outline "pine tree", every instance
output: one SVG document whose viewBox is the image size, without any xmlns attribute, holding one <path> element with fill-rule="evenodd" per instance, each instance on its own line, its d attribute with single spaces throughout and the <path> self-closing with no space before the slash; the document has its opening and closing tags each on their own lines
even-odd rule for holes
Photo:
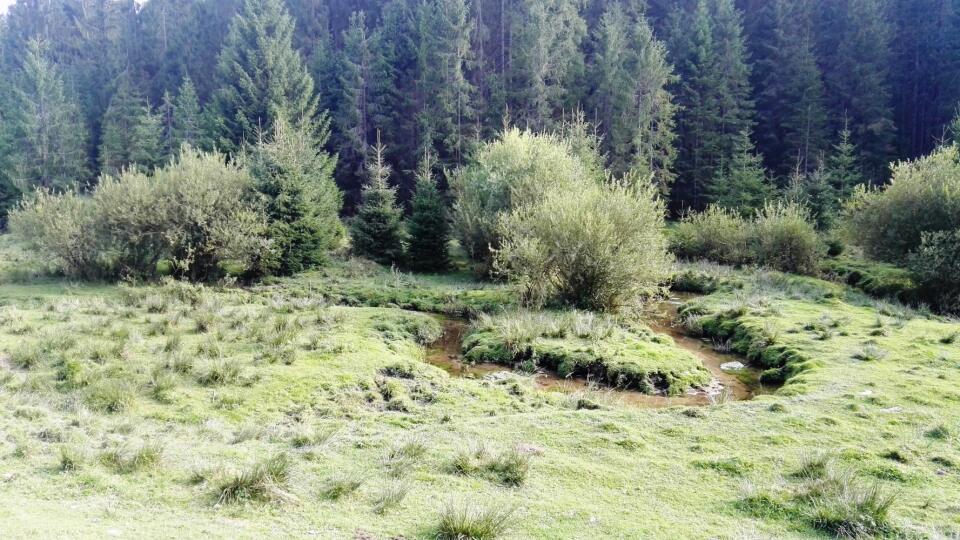
<svg viewBox="0 0 960 540">
<path fill-rule="evenodd" d="M 173 117 L 173 132 L 174 150 L 178 151 L 180 146 L 186 144 L 192 147 L 206 150 L 212 146 L 204 133 L 204 120 L 195 87 L 188 75 L 182 82 L 174 104 Z"/>
<path fill-rule="evenodd" d="M 848 199 L 856 186 L 865 183 L 865 178 L 860 163 L 857 149 L 851 140 L 851 131 L 845 127 L 840 133 L 839 143 L 834 148 L 834 152 L 828 159 L 826 174 L 838 197 L 842 200 Z"/>
<path fill-rule="evenodd" d="M 61 190 L 85 183 L 89 177 L 86 146 L 88 138 L 86 126 L 81 117 L 78 104 L 66 90 L 63 79 L 55 64 L 49 60 L 44 45 L 38 40 L 31 40 L 28 44 L 14 91 L 14 108 L 10 125 L 10 150 L 14 181 L 19 189 L 26 192 L 38 187 Z"/>
<path fill-rule="evenodd" d="M 767 177 L 767 172 L 762 163 L 762 157 L 756 153 L 750 139 L 749 132 L 743 131 L 735 138 L 735 150 L 733 156 L 723 168 L 718 171 L 717 176 L 710 188 L 711 201 L 720 206 L 740 212 L 743 216 L 750 216 L 763 207 L 766 201 L 774 196 L 774 190 Z"/>
<path fill-rule="evenodd" d="M 444 202 L 432 173 L 435 162 L 430 154 L 426 153 L 418 168 L 416 186 L 411 205 L 412 211 L 408 224 L 409 242 L 406 258 L 408 266 L 415 271 L 424 272 L 438 272 L 448 269 L 450 265 L 448 246 L 450 238 L 450 227 Z"/>
<path fill-rule="evenodd" d="M 584 56 L 580 46 L 587 33 L 586 23 L 580 13 L 578 0 L 540 0 L 515 2 L 516 9 L 510 21 L 511 48 L 506 85 L 506 92 L 511 113 L 519 125 L 539 130 L 550 128 L 563 110 L 572 110 L 581 100 L 577 81 L 584 74 Z"/>
<path fill-rule="evenodd" d="M 261 141 L 252 152 L 250 168 L 257 183 L 257 189 L 265 196 L 269 225 L 269 236 L 274 241 L 277 255 L 276 270 L 279 274 L 289 275 L 324 262 L 328 251 L 339 243 L 344 233 L 339 214 L 342 204 L 342 195 L 332 179 L 337 159 L 321 149 L 329 137 L 329 121 L 321 117 L 320 130 L 313 130 L 308 127 L 294 127 L 281 116 L 274 123 L 272 138 L 268 141 Z"/>
<path fill-rule="evenodd" d="M 246 0 L 242 11 L 234 18 L 218 59 L 217 70 L 220 87 L 215 94 L 214 109 L 219 114 L 219 133 L 218 146 L 230 152 L 235 152 L 246 142 L 256 141 L 260 132 L 270 133 L 277 118 L 283 116 L 289 118 L 295 128 L 312 125 L 317 113 L 317 97 L 314 91 L 314 83 L 298 51 L 293 48 L 294 21 L 285 8 L 282 0 Z"/>
<path fill-rule="evenodd" d="M 160 140 L 162 127 L 158 116 L 152 114 L 146 101 L 133 86 L 128 77 L 124 76 L 112 98 L 102 121 L 102 130 L 99 157 L 101 172 L 108 174 L 115 174 L 127 166 L 138 165 L 148 170 L 155 165 L 160 157 Z"/>
<path fill-rule="evenodd" d="M 786 177 L 799 165 L 804 175 L 815 167 L 815 158 L 825 150 L 827 122 L 821 73 L 817 64 L 804 3 L 790 0 L 772 0 L 761 8 L 761 28 L 758 32 L 754 73 L 756 84 L 758 128 L 756 132 L 758 150 L 763 154 L 768 165 L 777 176 Z"/>
<path fill-rule="evenodd" d="M 369 183 L 363 189 L 361 202 L 351 227 L 353 246 L 353 250 L 356 254 L 370 259 L 382 264 L 395 264 L 401 260 L 403 253 L 402 211 L 396 202 L 396 188 L 389 185 L 390 169 L 384 159 L 385 149 L 379 140 L 372 150 L 374 154 L 368 164 Z"/>
<path fill-rule="evenodd" d="M 474 104 L 476 89 L 466 77 L 467 68 L 473 61 L 473 53 L 470 48 L 473 29 L 466 0 L 431 0 L 421 4 L 418 18 L 420 41 L 418 52 L 419 77 L 416 85 L 422 102 L 419 118 L 422 146 L 425 151 L 435 151 L 441 160 L 459 164 L 466 154 L 470 131 L 477 119 Z"/>
<path fill-rule="evenodd" d="M 674 177 L 671 169 L 675 155 L 674 113 L 676 108 L 666 87 L 674 78 L 671 66 L 667 63 L 665 46 L 655 39 L 651 29 L 642 15 L 632 20 L 619 3 L 612 3 L 602 16 L 596 31 L 596 50 L 592 69 L 593 89 L 591 101 L 605 135 L 603 148 L 608 157 L 610 167 L 616 175 L 621 175 L 636 167 L 643 176 L 652 175 L 665 192 Z"/>
</svg>

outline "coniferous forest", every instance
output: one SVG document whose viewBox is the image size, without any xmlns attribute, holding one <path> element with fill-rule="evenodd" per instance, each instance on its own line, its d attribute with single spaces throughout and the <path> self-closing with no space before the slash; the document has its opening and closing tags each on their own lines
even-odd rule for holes
<svg viewBox="0 0 960 540">
<path fill-rule="evenodd" d="M 354 540 L 960 538 L 960 0 L 0 0 L 9 6 L 0 18 L 0 538 L 322 538 Z"/>
<path fill-rule="evenodd" d="M 182 143 L 230 152 L 270 131 L 278 110 L 330 126 L 326 147 L 337 154 L 336 183 L 346 192 L 348 213 L 358 203 L 368 160 L 379 130 L 403 202 L 411 198 L 419 160 L 427 150 L 435 156 L 437 171 L 462 165 L 471 151 L 509 125 L 549 131 L 579 112 L 598 129 L 607 166 L 618 172 L 638 167 L 652 173 L 676 212 L 728 199 L 740 183 L 736 167 L 745 159 L 762 158 L 748 186 L 750 193 L 781 189 L 838 159 L 844 145 L 853 145 L 849 156 L 867 182 L 879 185 L 889 179 L 889 162 L 923 155 L 943 140 L 960 97 L 958 7 L 950 0 L 649 1 L 477 0 L 330 2 L 311 0 L 246 4 L 242 0 L 58 1 L 18 1 L 3 18 L 2 43 L 3 179 L 1 200 L 15 200 L 16 188 L 92 186 L 100 174 L 132 165 L 150 167 L 166 162 Z"/>
</svg>

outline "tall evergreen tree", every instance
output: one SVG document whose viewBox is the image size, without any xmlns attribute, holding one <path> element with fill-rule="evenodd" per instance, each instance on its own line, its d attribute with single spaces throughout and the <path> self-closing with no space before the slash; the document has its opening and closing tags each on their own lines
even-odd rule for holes
<svg viewBox="0 0 960 540">
<path fill-rule="evenodd" d="M 314 91 L 314 83 L 299 52 L 293 48 L 294 21 L 287 11 L 282 0 L 246 0 L 240 13 L 234 17 L 217 63 L 217 73 L 220 84 L 215 96 L 214 109 L 218 115 L 219 146 L 228 151 L 236 151 L 245 142 L 255 142 L 259 132 L 270 133 L 277 118 L 281 116 L 289 117 L 295 129 L 312 124 L 317 114 L 317 97 Z"/>
<path fill-rule="evenodd" d="M 679 142 L 677 165 L 678 183 L 673 192 L 674 205 L 678 210 L 686 207 L 701 208 L 706 204 L 708 187 L 718 176 L 737 149 L 739 134 L 750 130 L 752 123 L 752 103 L 749 98 L 749 82 L 750 70 L 746 60 L 741 18 L 730 0 L 699 0 L 693 12 L 673 11 L 669 28 L 671 51 L 674 55 L 680 78 L 675 90 L 681 111 L 678 116 Z"/>
<path fill-rule="evenodd" d="M 196 90 L 191 78 L 187 75 L 182 82 L 174 104 L 173 119 L 173 139 L 175 143 L 175 151 L 184 144 L 203 149 L 209 149 L 210 145 L 208 138 L 204 132 L 204 120 Z"/>
<path fill-rule="evenodd" d="M 103 119 L 99 156 L 101 171 L 107 174 L 115 174 L 125 167 L 132 165 L 139 165 L 149 169 L 157 164 L 161 157 L 159 153 L 161 132 L 160 118 L 152 113 L 146 101 L 133 86 L 129 78 L 124 76 L 111 100 Z"/>
<path fill-rule="evenodd" d="M 389 182 L 391 171 L 390 167 L 385 161 L 385 149 L 379 140 L 372 150 L 373 155 L 368 164 L 369 183 L 363 189 L 361 202 L 351 227 L 352 231 L 353 251 L 357 254 L 383 264 L 395 264 L 401 260 L 403 253 L 402 211 L 396 200 L 396 188 L 391 186 Z"/>
<path fill-rule="evenodd" d="M 409 243 L 406 257 L 408 266 L 415 271 L 428 272 L 439 272 L 449 268 L 450 262 L 448 245 L 450 238 L 450 227 L 443 198 L 434 179 L 432 170 L 435 165 L 433 157 L 427 151 L 418 168 L 416 185 L 411 204 L 411 214 L 408 224 Z"/>
<path fill-rule="evenodd" d="M 745 216 L 750 216 L 763 207 L 766 201 L 774 196 L 774 189 L 768 179 L 767 172 L 762 163 L 762 157 L 755 152 L 749 133 L 744 131 L 735 137 L 735 150 L 729 161 L 717 172 L 717 177 L 711 185 L 709 194 L 712 202 L 720 206 L 739 212 Z"/>
<path fill-rule="evenodd" d="M 758 150 L 764 155 L 768 167 L 779 177 L 785 178 L 793 172 L 799 163 L 802 174 L 806 174 L 816 167 L 816 159 L 826 148 L 827 119 L 824 101 L 822 78 L 816 59 L 805 1 L 771 0 L 761 8 L 759 29 L 755 36 L 756 62 L 754 72 L 756 93 L 758 126 L 756 133 Z"/>
<path fill-rule="evenodd" d="M 320 149 L 329 136 L 328 121 L 324 120 L 317 131 L 308 126 L 293 127 L 282 116 L 275 121 L 271 139 L 259 143 L 252 152 L 250 168 L 257 183 L 257 189 L 265 196 L 269 225 L 269 235 L 275 243 L 277 255 L 277 272 L 287 275 L 302 271 L 325 260 L 328 251 L 337 246 L 344 232 L 338 215 L 342 205 L 342 195 L 332 179 L 337 159 Z"/>
<path fill-rule="evenodd" d="M 666 189 L 674 178 L 671 169 L 675 155 L 674 117 L 676 108 L 666 87 L 674 78 L 663 44 L 656 40 L 651 29 L 641 14 L 632 19 L 619 2 L 613 2 L 601 17 L 595 35 L 595 55 L 592 66 L 593 87 L 591 102 L 604 133 L 604 149 L 608 157 L 610 167 L 618 176 L 635 167 L 644 175 L 652 175 L 657 184 Z"/>
<path fill-rule="evenodd" d="M 88 138 L 86 126 L 81 117 L 79 106 L 65 86 L 63 78 L 56 66 L 48 57 L 44 45 L 38 40 L 31 40 L 28 44 L 14 91 L 14 109 L 9 127 L 11 135 L 10 149 L 14 180 L 21 190 L 29 191 L 37 187 L 59 190 L 81 185 L 89 178 L 86 146 Z"/>
<path fill-rule="evenodd" d="M 830 175 L 821 161 L 817 167 L 806 173 L 798 166 L 791 178 L 784 194 L 785 199 L 802 204 L 809 209 L 811 215 L 818 229 L 824 231 L 828 230 L 835 224 L 839 211 L 840 200 L 835 189 L 830 180 Z"/>
<path fill-rule="evenodd" d="M 578 0 L 517 1 L 510 22 L 511 46 L 506 85 L 510 113 L 519 125 L 536 129 L 550 128 L 564 110 L 571 110 L 583 99 L 577 83 L 584 73 L 584 57 L 581 46 L 587 32 L 586 24 L 580 13 Z"/>
<path fill-rule="evenodd" d="M 849 129 L 845 128 L 839 133 L 840 139 L 833 152 L 828 159 L 826 167 L 826 174 L 838 197 L 842 200 L 849 198 L 856 186 L 865 183 L 866 180 L 859 161 L 859 152 L 851 140 L 851 133 Z"/>
<path fill-rule="evenodd" d="M 891 28 L 885 16 L 883 0 L 850 0 L 839 4 L 835 28 L 831 29 L 836 41 L 826 43 L 832 50 L 824 51 L 826 89 L 835 122 L 833 128 L 838 131 L 846 127 L 839 122 L 845 122 L 851 133 L 851 140 L 859 149 L 865 174 L 874 182 L 882 180 L 887 173 L 887 167 L 896 133 L 891 102 L 891 90 L 889 81 Z"/>
<path fill-rule="evenodd" d="M 467 151 L 471 132 L 475 131 L 477 119 L 474 103 L 476 89 L 467 77 L 467 71 L 474 59 L 473 52 L 470 47 L 473 29 L 467 0 L 429 0 L 421 4 L 418 19 L 420 41 L 418 51 L 419 74 L 417 88 L 421 103 L 419 118 L 421 133 L 421 145 L 425 151 L 434 151 L 443 161 L 460 164 Z"/>
</svg>

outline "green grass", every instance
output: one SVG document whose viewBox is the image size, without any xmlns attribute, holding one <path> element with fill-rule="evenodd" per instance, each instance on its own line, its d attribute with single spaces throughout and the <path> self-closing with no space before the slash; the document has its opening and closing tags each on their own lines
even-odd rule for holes
<svg viewBox="0 0 960 540">
<path fill-rule="evenodd" d="M 51 277 L 0 282 L 0 405 L 8 414 L 0 415 L 0 517 L 5 537 L 233 537 L 426 538 L 464 534 L 511 539 L 598 538 L 828 538 L 842 533 L 947 537 L 958 534 L 960 395 L 960 347 L 942 339 L 960 331 L 960 325 L 887 302 L 877 302 L 842 285 L 773 273 L 697 267 L 696 272 L 716 272 L 714 293 L 687 301 L 688 324 L 729 334 L 732 344 L 788 381 L 771 395 L 699 408 L 642 409 L 593 396 L 544 392 L 524 373 L 486 379 L 456 378 L 424 362 L 424 344 L 437 334 L 436 316 L 404 307 L 457 315 L 515 309 L 509 286 L 474 282 L 466 276 L 411 276 L 354 262 L 337 262 L 327 269 L 248 288 L 164 284 L 132 286 L 82 285 Z M 550 313 L 534 333 L 521 324 L 503 334 L 570 350 L 595 348 L 623 355 L 641 346 L 657 352 L 650 361 L 683 361 L 682 351 L 630 321 L 556 321 Z M 295 352 L 295 362 L 267 361 L 262 355 L 278 339 Z M 337 498 L 327 497 L 328 481 L 361 478 L 364 483 Z M 23 368 L 12 357 L 32 349 L 43 353 Z M 854 358 L 869 345 L 887 353 L 866 361 Z M 195 324 L 198 313 L 217 314 L 203 333 Z"/>
</svg>

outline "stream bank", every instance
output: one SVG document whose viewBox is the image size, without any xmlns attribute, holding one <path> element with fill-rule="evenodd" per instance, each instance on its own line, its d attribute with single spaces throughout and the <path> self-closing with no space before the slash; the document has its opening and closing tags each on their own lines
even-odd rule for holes
<svg viewBox="0 0 960 540">
<path fill-rule="evenodd" d="M 692 353 L 712 375 L 712 382 L 704 387 L 691 389 L 681 395 L 649 394 L 633 390 L 625 390 L 600 385 L 586 378 L 571 377 L 563 378 L 550 371 L 540 370 L 532 375 L 535 386 L 540 390 L 566 393 L 601 392 L 626 405 L 647 408 L 659 408 L 679 405 L 702 406 L 733 400 L 748 400 L 765 390 L 759 384 L 759 371 L 750 367 L 746 359 L 735 354 L 717 352 L 708 341 L 688 335 L 677 317 L 678 308 L 692 296 L 673 296 L 653 306 L 644 321 L 654 332 L 670 335 L 677 347 Z M 469 329 L 469 323 L 464 320 L 443 318 L 443 336 L 428 348 L 425 360 L 457 377 L 481 379 L 511 370 L 502 364 L 465 362 L 461 350 L 461 345 Z"/>
</svg>

